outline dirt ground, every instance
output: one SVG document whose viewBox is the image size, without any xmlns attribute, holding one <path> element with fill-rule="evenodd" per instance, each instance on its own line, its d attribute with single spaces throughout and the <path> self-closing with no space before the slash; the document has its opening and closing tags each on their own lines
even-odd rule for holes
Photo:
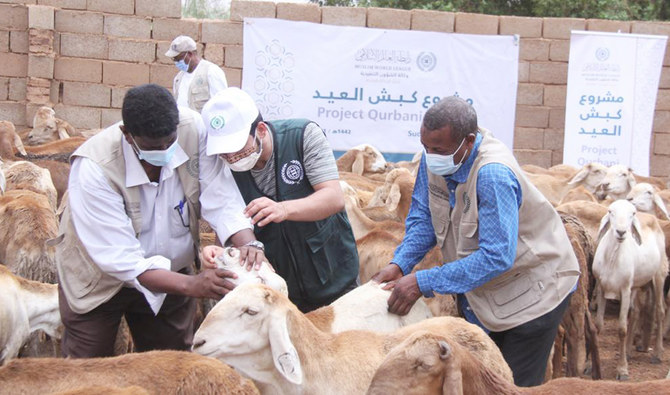
<svg viewBox="0 0 670 395">
<path fill-rule="evenodd" d="M 603 380 L 615 380 L 616 376 L 616 367 L 618 359 L 618 352 L 619 342 L 617 325 L 618 321 L 618 304 L 608 303 L 605 318 L 604 330 L 598 336 L 600 354 Z M 665 378 L 670 368 L 670 339 L 664 340 L 664 352 L 661 364 L 651 364 L 651 352 L 639 352 L 634 349 L 630 352 L 630 358 L 628 364 L 630 382 L 638 382 Z M 651 341 L 651 347 L 655 342 L 656 336 L 652 336 Z M 582 375 L 583 378 L 590 378 L 590 376 Z M 595 321 L 595 312 L 593 312 L 594 318 Z"/>
</svg>

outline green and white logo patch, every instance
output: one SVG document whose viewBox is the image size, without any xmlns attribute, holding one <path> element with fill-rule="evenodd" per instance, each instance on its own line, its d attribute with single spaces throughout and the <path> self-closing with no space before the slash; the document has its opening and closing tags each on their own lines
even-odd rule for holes
<svg viewBox="0 0 670 395">
<path fill-rule="evenodd" d="M 211 128 L 217 130 L 223 128 L 225 124 L 225 120 L 223 116 L 219 115 L 217 115 L 211 119 L 210 124 Z"/>
</svg>

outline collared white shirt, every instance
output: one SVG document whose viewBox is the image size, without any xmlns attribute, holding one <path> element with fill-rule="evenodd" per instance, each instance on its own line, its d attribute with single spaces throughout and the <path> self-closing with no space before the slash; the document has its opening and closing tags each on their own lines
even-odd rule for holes
<svg viewBox="0 0 670 395">
<path fill-rule="evenodd" d="M 69 181 L 69 204 L 75 230 L 93 261 L 106 273 L 137 289 L 144 295 L 155 314 L 159 311 L 166 294 L 151 292 L 140 284 L 136 277 L 148 270 L 157 269 L 171 270 L 171 260 L 177 270 L 190 265 L 194 259 L 194 243 L 188 227 L 190 214 L 184 200 L 184 192 L 175 169 L 189 158 L 179 145 L 167 166 L 162 168 L 158 184 L 149 180 L 132 147 L 123 139 L 122 146 L 126 169 L 126 187 L 139 186 L 141 198 L 140 205 L 142 221 L 140 235 L 136 236 L 130 220 L 125 211 L 123 197 L 112 189 L 99 165 L 89 158 L 77 157 L 73 161 Z M 201 194 L 200 199 L 202 216 L 213 228 L 222 242 L 242 229 L 253 229 L 250 220 L 242 214 L 245 205 L 230 171 L 217 156 L 206 156 L 206 132 L 200 115 L 186 107 L 179 110 L 194 112 L 199 136 L 199 174 Z M 181 215 L 176 208 L 181 201 L 183 205 Z"/>
<path fill-rule="evenodd" d="M 207 72 L 207 79 L 210 97 L 214 96 L 219 92 L 227 88 L 228 86 L 226 77 L 224 72 L 217 64 L 211 64 Z M 182 73 L 182 75 L 178 89 L 177 105 L 184 107 L 189 107 L 188 103 L 189 93 L 189 88 L 195 73 L 198 68 L 203 61 L 202 59 L 201 61 L 191 73 L 187 72 Z"/>
</svg>

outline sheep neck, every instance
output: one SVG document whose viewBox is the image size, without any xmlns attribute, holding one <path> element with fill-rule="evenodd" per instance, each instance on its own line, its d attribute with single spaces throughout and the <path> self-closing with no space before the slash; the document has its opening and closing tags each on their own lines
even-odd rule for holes
<svg viewBox="0 0 670 395">
<path fill-rule="evenodd" d="M 37 330 L 43 330 L 53 337 L 56 331 L 56 327 L 60 324 L 60 317 L 57 285 L 51 284 L 36 284 L 34 289 L 28 289 L 22 288 L 23 298 L 28 316 L 31 333 Z"/>
</svg>

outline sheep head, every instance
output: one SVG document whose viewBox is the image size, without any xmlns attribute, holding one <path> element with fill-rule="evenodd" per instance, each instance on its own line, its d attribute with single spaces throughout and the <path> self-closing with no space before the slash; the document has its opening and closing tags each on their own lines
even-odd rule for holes
<svg viewBox="0 0 670 395">
<path fill-rule="evenodd" d="M 614 165 L 609 167 L 605 176 L 596 189 L 596 194 L 599 200 L 604 200 L 608 194 L 614 199 L 624 198 L 636 183 L 632 169 L 622 165 Z"/>
<path fill-rule="evenodd" d="M 33 119 L 33 128 L 27 136 L 28 144 L 31 145 L 36 145 L 48 142 L 58 140 L 58 129 L 54 110 L 47 106 L 41 106 L 36 112 Z"/>
<path fill-rule="evenodd" d="M 245 283 L 238 286 L 215 305 L 205 318 L 194 337 L 193 351 L 202 355 L 218 358 L 227 363 L 239 356 L 257 354 L 270 350 L 275 369 L 292 384 L 302 384 L 303 375 L 300 360 L 289 334 L 289 319 L 291 314 L 299 314 L 296 309 L 284 295 L 262 284 Z M 248 375 L 253 372 L 243 372 Z"/>
<path fill-rule="evenodd" d="M 260 269 L 253 269 L 249 272 L 240 260 L 240 250 L 234 247 L 226 247 L 221 255 L 216 258 L 218 268 L 235 272 L 239 278 L 229 280 L 238 285 L 245 282 L 265 284 L 287 296 L 288 296 L 288 290 L 286 282 L 282 277 L 275 273 L 268 262 L 264 261 Z"/>
<path fill-rule="evenodd" d="M 578 171 L 568 183 L 568 185 L 583 185 L 588 191 L 593 193 L 604 178 L 607 172 L 607 167 L 596 162 L 591 162 Z"/>
<path fill-rule="evenodd" d="M 367 144 L 363 144 L 352 148 L 352 151 L 356 151 L 355 159 L 352 165 L 351 171 L 356 174 L 361 175 L 366 172 L 370 172 L 379 173 L 384 172 L 387 168 L 387 163 L 380 151 L 371 145 Z"/>
<path fill-rule="evenodd" d="M 378 395 L 391 393 L 414 394 L 438 394 L 459 395 L 463 394 L 462 381 L 458 360 L 454 356 L 453 347 L 445 337 L 425 331 L 419 331 L 406 339 L 389 352 L 375 374 L 367 393 L 369 395 Z"/>
<path fill-rule="evenodd" d="M 632 203 L 639 211 L 654 214 L 655 210 L 654 206 L 660 210 L 664 215 L 666 219 L 670 220 L 666 207 L 662 199 L 658 193 L 658 189 L 649 183 L 640 183 L 633 186 L 626 199 Z"/>
<path fill-rule="evenodd" d="M 610 229 L 617 242 L 621 243 L 625 241 L 630 233 L 639 246 L 641 243 L 641 227 L 640 222 L 636 215 L 637 211 L 635 207 L 631 202 L 624 200 L 617 200 L 609 205 L 607 214 L 602 218 L 599 229 L 598 240 L 600 241 Z"/>
</svg>

